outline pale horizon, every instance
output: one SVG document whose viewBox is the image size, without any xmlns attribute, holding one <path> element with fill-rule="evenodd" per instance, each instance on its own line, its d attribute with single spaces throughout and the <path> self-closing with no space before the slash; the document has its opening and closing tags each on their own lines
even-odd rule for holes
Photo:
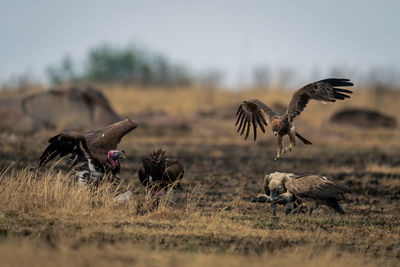
<svg viewBox="0 0 400 267">
<path fill-rule="evenodd" d="M 69 55 L 78 62 L 82 62 L 87 51 L 92 47 L 105 43 L 120 46 L 135 44 L 163 54 L 175 62 L 184 64 L 189 69 L 199 73 L 211 69 L 221 70 L 225 76 L 225 85 L 234 87 L 250 84 L 253 70 L 256 66 L 266 66 L 275 72 L 283 68 L 293 68 L 297 74 L 294 84 L 300 84 L 315 78 L 329 76 L 336 67 L 338 75 L 358 80 L 372 68 L 384 68 L 396 71 L 400 70 L 400 58 L 397 54 L 400 46 L 400 37 L 398 30 L 400 19 L 397 15 L 400 5 L 398 1 L 367 2 L 363 1 L 304 1 L 300 2 L 244 1 L 204 1 L 200 2 L 176 1 L 113 1 L 71 1 L 65 2 L 45 0 L 46 1 L 1 1 L 0 6 L 0 28 L 2 33 L 0 75 L 0 84 L 13 77 L 27 73 L 46 83 L 45 69 L 50 65 L 60 62 L 63 56 Z"/>
</svg>

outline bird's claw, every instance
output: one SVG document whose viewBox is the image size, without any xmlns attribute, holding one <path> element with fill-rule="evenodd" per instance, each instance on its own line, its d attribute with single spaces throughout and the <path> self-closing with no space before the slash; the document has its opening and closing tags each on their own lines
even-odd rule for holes
<svg viewBox="0 0 400 267">
<path fill-rule="evenodd" d="M 294 146 L 290 145 L 285 149 L 285 152 L 289 151 L 290 152 L 291 152 L 293 147 Z"/>
<path fill-rule="evenodd" d="M 274 162 L 275 161 L 280 158 L 280 155 L 278 155 L 274 158 Z"/>
</svg>

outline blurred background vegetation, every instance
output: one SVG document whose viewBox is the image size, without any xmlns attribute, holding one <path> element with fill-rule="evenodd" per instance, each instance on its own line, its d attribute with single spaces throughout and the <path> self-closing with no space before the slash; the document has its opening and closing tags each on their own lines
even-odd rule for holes
<svg viewBox="0 0 400 267">
<path fill-rule="evenodd" d="M 55 85 L 66 83 L 90 82 L 101 83 L 116 83 L 159 86 L 165 87 L 172 86 L 186 86 L 193 82 L 193 77 L 183 65 L 171 62 L 166 56 L 140 48 L 132 45 L 124 47 L 120 47 L 107 44 L 96 46 L 89 50 L 84 61 L 79 64 L 72 59 L 69 55 L 65 56 L 60 62 L 50 66 L 47 69 L 47 75 L 50 82 Z"/>
<path fill-rule="evenodd" d="M 397 90 L 400 85 L 400 72 L 398 68 L 389 65 L 385 66 L 374 66 L 366 69 L 358 66 L 343 65 L 331 66 L 321 75 L 322 69 L 315 67 L 305 78 L 294 66 L 272 67 L 266 63 L 253 66 L 248 74 L 249 78 L 247 82 L 237 83 L 233 86 L 226 86 L 226 73 L 223 68 L 211 67 L 200 70 L 195 70 L 188 66 L 163 54 L 135 44 L 119 45 L 108 43 L 101 43 L 90 48 L 82 58 L 75 58 L 69 54 L 64 55 L 60 60 L 47 66 L 45 70 L 45 82 L 29 72 L 15 74 L 0 83 L 0 89 L 21 89 L 50 86 L 89 84 L 114 84 L 129 85 L 141 87 L 154 88 L 190 87 L 195 86 L 207 89 L 232 89 L 237 90 L 249 88 L 266 90 L 271 89 L 295 89 L 309 82 L 329 77 L 338 77 L 351 78 L 356 84 L 369 89 L 379 94 L 383 90 Z M 238 73 L 238 80 L 241 80 L 242 73 Z"/>
</svg>

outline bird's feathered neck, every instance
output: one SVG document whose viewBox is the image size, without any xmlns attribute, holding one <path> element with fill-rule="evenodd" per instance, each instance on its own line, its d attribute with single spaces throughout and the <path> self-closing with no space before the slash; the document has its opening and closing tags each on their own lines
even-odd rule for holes
<svg viewBox="0 0 400 267">
<path fill-rule="evenodd" d="M 118 167 L 119 163 L 119 160 L 113 160 L 112 158 L 108 158 L 110 164 L 112 169 L 114 170 L 114 169 Z"/>
</svg>

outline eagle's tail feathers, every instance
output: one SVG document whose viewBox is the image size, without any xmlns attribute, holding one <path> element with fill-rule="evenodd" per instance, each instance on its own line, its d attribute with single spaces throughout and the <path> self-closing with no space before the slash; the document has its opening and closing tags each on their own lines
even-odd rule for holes
<svg viewBox="0 0 400 267">
<path fill-rule="evenodd" d="M 295 132 L 296 137 L 300 139 L 304 144 L 308 145 L 312 145 L 312 143 L 308 140 L 302 136 L 297 132 Z"/>
</svg>

